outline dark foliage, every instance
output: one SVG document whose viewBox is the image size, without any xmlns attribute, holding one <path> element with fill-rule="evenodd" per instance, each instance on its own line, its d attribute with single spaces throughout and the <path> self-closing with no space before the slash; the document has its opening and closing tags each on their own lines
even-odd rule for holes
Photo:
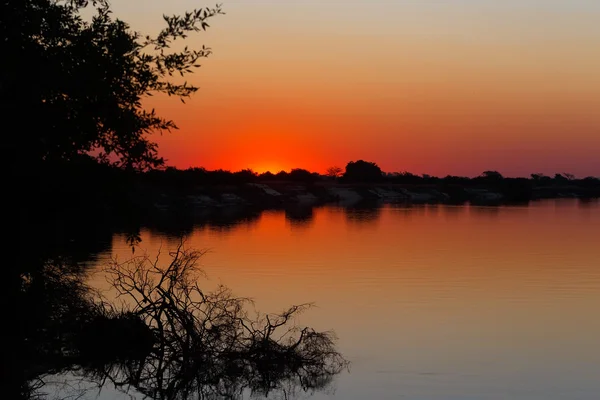
<svg viewBox="0 0 600 400">
<path fill-rule="evenodd" d="M 505 178 L 497 171 L 487 170 L 482 173 L 480 177 L 482 179 L 491 182 L 498 182 L 503 180 Z"/>
<path fill-rule="evenodd" d="M 336 166 L 332 166 L 327 169 L 326 174 L 328 177 L 333 178 L 335 179 L 340 177 L 343 175 L 344 171 L 341 167 Z"/>
<path fill-rule="evenodd" d="M 72 344 L 77 338 L 80 328 L 93 319 L 98 310 L 89 300 L 89 289 L 82 281 L 82 270 L 79 265 L 60 259 L 48 260 L 34 271 L 20 274 L 18 291 L 10 293 L 12 304 L 4 315 L 5 323 L 11 327 L 6 338 L 8 345 L 3 347 L 3 394 L 9 398 L 31 398 L 36 389 L 43 386 L 43 375 L 59 373 L 70 367 L 77 357 L 77 352 Z"/>
<path fill-rule="evenodd" d="M 322 177 L 316 173 L 312 173 L 307 170 L 299 168 L 294 168 L 296 169 L 292 169 L 288 175 L 290 181 L 306 183 L 311 183 L 317 181 Z"/>
<path fill-rule="evenodd" d="M 343 176 L 344 181 L 349 182 L 380 182 L 383 178 L 383 174 L 380 168 L 375 163 L 362 160 L 348 162 L 346 166 L 345 172 Z"/>
<path fill-rule="evenodd" d="M 146 110 L 141 106 L 144 98 L 155 93 L 162 93 L 185 99 L 198 89 L 186 83 L 175 83 L 170 79 L 174 75 L 186 75 L 199 66 L 198 61 L 212 53 L 206 46 L 197 50 L 185 49 L 170 53 L 169 48 L 174 41 L 186 37 L 189 33 L 206 29 L 208 20 L 222 11 L 219 7 L 195 10 L 182 16 L 165 16 L 166 27 L 155 37 L 144 36 L 131 30 L 125 22 L 112 17 L 108 0 L 7 0 L 2 3 L 0 26 L 1 48 L 3 60 L 0 66 L 0 99 L 7 117 L 21 115 L 16 129 L 5 135 L 2 144 L 3 153 L 8 156 L 12 167 L 39 168 L 42 162 L 71 160 L 82 154 L 91 154 L 98 160 L 122 167 L 141 169 L 159 166 L 164 161 L 158 156 L 156 144 L 150 140 L 149 135 L 174 129 L 175 124 L 158 116 L 153 110 Z M 90 20 L 82 17 L 83 10 L 94 9 Z"/>
</svg>

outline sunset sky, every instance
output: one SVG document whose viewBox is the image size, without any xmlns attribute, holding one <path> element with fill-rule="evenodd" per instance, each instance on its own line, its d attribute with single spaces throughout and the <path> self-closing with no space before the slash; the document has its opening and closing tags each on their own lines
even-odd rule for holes
<svg viewBox="0 0 600 400">
<path fill-rule="evenodd" d="M 196 166 L 237 170 L 249 167 L 259 172 L 300 167 L 320 172 L 333 165 L 344 166 L 350 160 L 362 159 L 377 162 L 384 171 L 407 171 L 441 176 L 449 174 L 473 176 L 492 168 L 508 176 L 563 172 L 583 176 L 600 174 L 600 0 L 557 0 L 347 1 L 227 1 L 222 3 L 226 14 L 212 19 L 209 31 L 189 37 L 188 46 L 208 45 L 214 52 L 188 80 L 202 88 L 185 105 L 173 98 L 157 98 L 147 103 L 165 117 L 174 119 L 180 130 L 159 138 L 160 151 L 170 164 L 181 168 Z M 214 5 L 190 0 L 113 0 L 114 13 L 142 33 L 156 33 L 162 26 L 162 14 L 180 13 L 197 7 Z"/>
</svg>

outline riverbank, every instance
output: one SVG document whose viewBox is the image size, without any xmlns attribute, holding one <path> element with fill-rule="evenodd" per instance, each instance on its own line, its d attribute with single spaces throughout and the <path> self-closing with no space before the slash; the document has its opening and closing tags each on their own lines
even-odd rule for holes
<svg viewBox="0 0 600 400">
<path fill-rule="evenodd" d="M 564 198 L 579 198 L 583 199 L 600 197 L 600 191 L 596 188 L 590 189 L 571 185 L 534 187 L 525 184 L 487 185 L 475 185 L 468 187 L 457 185 L 355 184 L 348 184 L 333 182 L 316 182 L 308 184 L 280 181 L 282 182 L 256 182 L 237 185 L 221 185 L 199 186 L 175 191 L 164 188 L 144 186 L 138 188 L 137 198 L 150 211 L 188 210 L 218 208 L 233 206 L 245 206 L 261 209 L 295 207 L 307 207 L 328 204 L 337 204 L 341 206 L 350 206 L 366 202 L 421 204 L 462 204 L 495 205 L 521 203 L 541 199 Z"/>
<path fill-rule="evenodd" d="M 243 215 L 271 209 L 299 210 L 327 204 L 348 207 L 391 203 L 400 204 L 464 204 L 491 205 L 523 204 L 540 199 L 575 198 L 582 200 L 600 198 L 600 179 L 593 177 L 578 179 L 557 174 L 554 178 L 538 175 L 527 178 L 505 178 L 498 174 L 489 173 L 474 178 L 450 176 L 442 178 L 409 174 L 381 175 L 369 181 L 355 181 L 345 176 L 333 178 L 302 170 L 293 170 L 289 173 L 267 174 L 258 175 L 248 170 L 236 172 L 197 169 L 181 170 L 170 168 L 145 172 L 127 171 L 89 161 L 76 164 L 51 164 L 16 177 L 10 197 L 13 208 L 17 210 L 22 222 L 49 219 L 77 219 L 90 216 L 110 224 L 140 224 L 147 220 L 175 218 L 184 220 L 188 217 L 237 214 Z"/>
</svg>

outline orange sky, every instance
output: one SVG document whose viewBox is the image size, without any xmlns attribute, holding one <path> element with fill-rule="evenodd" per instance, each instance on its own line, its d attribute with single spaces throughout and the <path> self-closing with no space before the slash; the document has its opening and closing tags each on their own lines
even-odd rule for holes
<svg viewBox="0 0 600 400">
<path fill-rule="evenodd" d="M 518 1 L 456 0 L 450 5 L 431 2 L 343 1 L 280 1 L 263 2 L 235 0 L 223 4 L 226 15 L 215 18 L 209 31 L 194 36 L 187 42 L 191 46 L 206 44 L 215 52 L 189 80 L 202 88 L 186 105 L 172 98 L 155 98 L 151 104 L 164 116 L 174 119 L 180 130 L 159 138 L 161 154 L 177 167 L 199 166 L 237 170 L 248 167 L 258 171 L 301 167 L 322 172 L 330 165 L 344 166 L 348 161 L 360 158 L 376 162 L 386 171 L 410 171 L 416 173 L 478 175 L 482 170 L 495 169 L 507 175 L 527 175 L 533 172 L 569 172 L 579 176 L 600 175 L 600 77 L 600 2 L 579 0 L 563 1 Z M 189 0 L 145 0 L 143 10 L 137 2 L 113 0 L 115 14 L 130 23 L 134 29 L 150 34 L 160 28 L 162 13 L 172 14 L 203 5 Z"/>
</svg>

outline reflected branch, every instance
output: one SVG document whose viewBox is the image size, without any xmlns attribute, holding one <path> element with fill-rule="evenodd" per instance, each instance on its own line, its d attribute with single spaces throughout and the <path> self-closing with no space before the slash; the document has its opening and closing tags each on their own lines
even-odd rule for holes
<svg viewBox="0 0 600 400">
<path fill-rule="evenodd" d="M 197 263 L 203 252 L 184 249 L 181 244 L 171 255 L 171 262 L 165 266 L 146 256 L 138 256 L 124 263 L 112 262 L 105 271 L 112 286 L 121 298 L 128 299 L 122 309 L 107 308 L 86 330 L 83 343 L 103 342 L 100 354 L 96 346 L 80 353 L 87 362 L 83 364 L 82 373 L 100 385 L 106 380 L 124 390 L 132 388 L 152 399 L 229 399 L 240 398 L 246 389 L 254 396 L 283 395 L 288 398 L 298 391 L 311 391 L 325 389 L 332 381 L 333 377 L 348 367 L 348 361 L 335 349 L 336 338 L 332 332 L 319 332 L 307 327 L 297 327 L 294 322 L 297 315 L 309 308 L 310 304 L 293 306 L 277 314 L 250 313 L 248 309 L 252 303 L 248 298 L 235 297 L 228 288 L 221 286 L 210 292 L 202 291 L 198 282 L 202 275 Z"/>
</svg>

